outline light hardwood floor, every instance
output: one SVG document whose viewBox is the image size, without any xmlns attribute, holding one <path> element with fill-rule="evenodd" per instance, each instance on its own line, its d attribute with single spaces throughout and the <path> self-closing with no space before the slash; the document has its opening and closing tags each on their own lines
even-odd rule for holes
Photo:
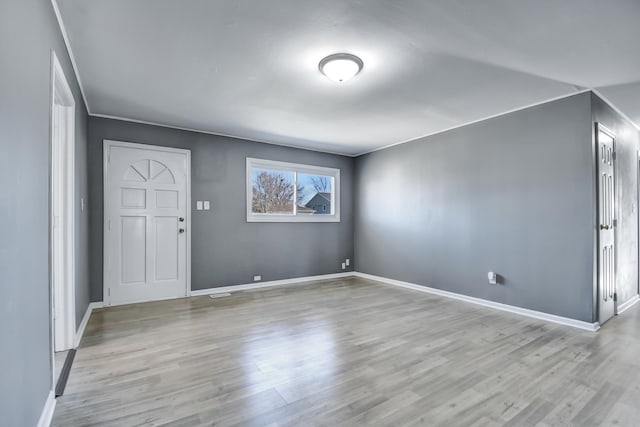
<svg viewBox="0 0 640 427">
<path fill-rule="evenodd" d="M 58 402 L 54 418 L 55 426 L 113 425 L 232 426 L 442 425 L 447 426 L 551 426 L 640 425 L 640 305 L 610 321 L 596 334 L 427 294 L 354 278 L 236 293 L 226 298 L 199 297 L 94 310 L 78 351 L 64 396 Z"/>
</svg>

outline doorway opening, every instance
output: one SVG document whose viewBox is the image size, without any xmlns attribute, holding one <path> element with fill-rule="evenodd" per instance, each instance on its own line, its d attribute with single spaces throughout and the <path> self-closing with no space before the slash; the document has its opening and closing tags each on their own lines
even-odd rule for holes
<svg viewBox="0 0 640 427">
<path fill-rule="evenodd" d="M 75 101 L 69 85 L 55 52 L 52 53 L 51 80 L 52 84 L 50 126 L 51 141 L 50 154 L 50 259 L 51 271 L 50 275 L 51 287 L 51 328 L 53 388 L 57 382 L 67 354 L 75 345 L 76 324 L 75 313 L 75 265 L 74 242 L 75 218 L 74 211 L 75 189 Z"/>
</svg>

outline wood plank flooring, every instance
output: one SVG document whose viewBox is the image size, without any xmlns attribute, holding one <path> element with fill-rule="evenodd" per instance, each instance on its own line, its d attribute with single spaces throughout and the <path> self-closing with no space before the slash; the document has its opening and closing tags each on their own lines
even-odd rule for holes
<svg viewBox="0 0 640 427">
<path fill-rule="evenodd" d="M 75 360 L 64 396 L 57 403 L 54 426 L 108 425 L 113 426 L 162 425 L 173 426 L 334 426 L 370 425 L 381 426 L 555 426 L 640 425 L 640 305 L 610 321 L 596 334 L 423 293 L 356 278 L 241 292 L 223 298 L 199 297 L 94 310 Z"/>
</svg>

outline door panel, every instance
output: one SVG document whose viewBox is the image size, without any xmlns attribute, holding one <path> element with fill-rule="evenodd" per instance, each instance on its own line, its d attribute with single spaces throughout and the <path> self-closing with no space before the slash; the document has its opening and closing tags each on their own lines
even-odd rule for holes
<svg viewBox="0 0 640 427">
<path fill-rule="evenodd" d="M 126 217 L 124 216 L 120 218 L 121 224 L 121 283 L 135 283 L 146 282 L 146 217 L 142 216 L 138 217 Z"/>
<path fill-rule="evenodd" d="M 178 263 L 179 241 L 178 234 L 175 233 L 178 228 L 178 220 L 174 217 L 158 217 L 156 220 L 156 280 L 177 280 L 179 269 Z"/>
<path fill-rule="evenodd" d="M 179 192 L 170 190 L 156 190 L 156 207 L 159 208 L 178 209 L 179 205 Z"/>
<path fill-rule="evenodd" d="M 615 140 L 613 134 L 600 125 L 596 125 L 596 129 L 598 153 L 597 165 L 598 173 L 598 220 L 599 224 L 598 243 L 598 312 L 600 325 L 604 323 L 615 314 L 615 231 L 616 223 L 615 214 L 616 210 L 615 183 Z"/>
<path fill-rule="evenodd" d="M 142 209 L 146 208 L 146 190 L 138 188 L 121 188 L 121 207 L 124 209 Z"/>
<path fill-rule="evenodd" d="M 105 181 L 105 304 L 111 305 L 179 297 L 188 295 L 188 232 L 188 155 L 186 151 L 134 144 L 125 144 L 105 142 Z"/>
</svg>

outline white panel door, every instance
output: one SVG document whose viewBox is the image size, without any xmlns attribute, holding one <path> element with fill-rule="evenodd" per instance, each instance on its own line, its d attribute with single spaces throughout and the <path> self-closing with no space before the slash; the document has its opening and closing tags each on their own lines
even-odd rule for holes
<svg viewBox="0 0 640 427">
<path fill-rule="evenodd" d="M 105 141 L 105 291 L 104 300 L 106 305 L 114 305 L 180 297 L 188 295 L 189 237 L 189 154 L 187 150 Z"/>
<path fill-rule="evenodd" d="M 598 125 L 596 130 L 597 134 L 598 198 L 599 237 L 598 250 L 598 320 L 601 325 L 612 317 L 615 311 L 615 243 L 616 210 L 615 163 L 615 141 L 613 135 L 602 126 Z"/>
</svg>

